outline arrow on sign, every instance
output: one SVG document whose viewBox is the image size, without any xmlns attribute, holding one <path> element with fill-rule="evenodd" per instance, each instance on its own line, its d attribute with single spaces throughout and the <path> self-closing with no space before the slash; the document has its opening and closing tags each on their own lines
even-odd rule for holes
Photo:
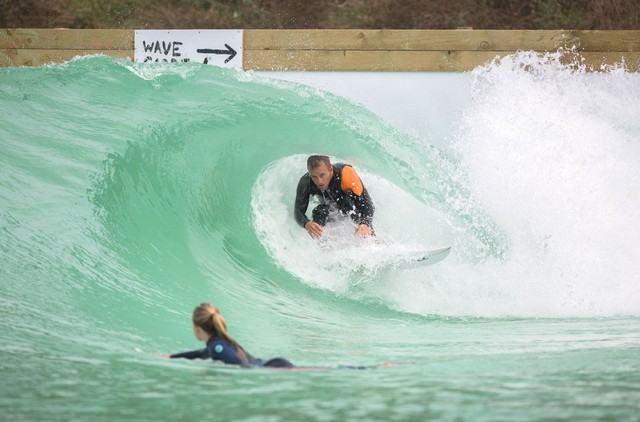
<svg viewBox="0 0 640 422">
<path fill-rule="evenodd" d="M 230 56 L 223 62 L 225 63 L 229 62 L 231 60 L 235 57 L 237 53 L 232 47 L 227 44 L 225 44 L 226 49 L 228 50 L 210 49 L 197 49 L 197 53 L 208 54 L 227 54 Z M 205 64 L 207 64 L 207 59 L 205 59 Z"/>
</svg>

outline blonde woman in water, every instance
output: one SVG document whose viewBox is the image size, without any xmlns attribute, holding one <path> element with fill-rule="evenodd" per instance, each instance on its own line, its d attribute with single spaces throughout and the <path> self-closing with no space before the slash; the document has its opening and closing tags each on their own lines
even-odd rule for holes
<svg viewBox="0 0 640 422">
<path fill-rule="evenodd" d="M 265 361 L 255 358 L 248 353 L 234 340 L 228 335 L 226 323 L 216 307 L 208 303 L 202 303 L 194 309 L 192 317 L 194 335 L 197 339 L 206 343 L 206 348 L 169 355 L 170 358 L 202 359 L 208 359 L 219 360 L 227 364 L 246 366 L 258 366 L 282 368 L 289 368 L 294 366 L 286 359 L 282 358 L 276 358 Z"/>
</svg>

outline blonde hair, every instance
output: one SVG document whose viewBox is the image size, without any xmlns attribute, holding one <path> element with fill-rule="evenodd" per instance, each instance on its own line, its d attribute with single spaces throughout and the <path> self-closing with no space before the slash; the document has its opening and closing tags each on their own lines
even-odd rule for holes
<svg viewBox="0 0 640 422">
<path fill-rule="evenodd" d="M 217 308 L 211 304 L 207 303 L 202 303 L 194 309 L 192 317 L 193 323 L 204 330 L 209 335 L 221 338 L 235 347 L 241 360 L 246 364 L 247 364 L 249 360 L 247 354 L 239 344 L 228 335 L 226 322 L 220 314 Z"/>
</svg>

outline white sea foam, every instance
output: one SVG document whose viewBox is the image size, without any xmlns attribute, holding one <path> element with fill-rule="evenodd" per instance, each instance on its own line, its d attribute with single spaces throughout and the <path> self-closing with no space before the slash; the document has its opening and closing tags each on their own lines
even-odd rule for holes
<svg viewBox="0 0 640 422">
<path fill-rule="evenodd" d="M 454 244 L 452 255 L 440 264 L 415 270 L 380 273 L 380 243 L 353 245 L 325 252 L 292 221 L 295 185 L 304 167 L 304 156 L 287 157 L 269 167 L 270 177 L 260 177 L 254 189 L 254 213 L 256 228 L 265 247 L 279 265 L 309 284 L 347 294 L 354 283 L 364 285 L 366 293 L 399 310 L 425 314 L 487 316 L 530 316 L 549 317 L 578 316 L 640 315 L 640 285 L 635 278 L 640 268 L 640 206 L 637 193 L 640 189 L 640 95 L 640 76 L 617 68 L 595 73 L 560 63 L 560 53 L 544 55 L 522 52 L 471 72 L 473 92 L 456 130 L 449 152 L 456 157 L 453 179 L 463 181 L 461 190 L 447 199 L 459 209 L 479 207 L 504 235 L 502 253 L 473 260 L 464 248 L 472 242 L 473 222 L 463 228 L 383 178 L 359 168 L 377 206 L 375 226 L 390 256 L 422 244 L 437 247 Z M 295 180 L 286 192 L 279 186 L 281 180 Z M 359 265 L 368 271 L 353 271 Z"/>
<path fill-rule="evenodd" d="M 539 55 L 523 52 L 473 72 L 474 90 L 471 105 L 466 109 L 453 147 L 459 156 L 472 195 L 509 238 L 509 250 L 504 260 L 476 265 L 468 275 L 458 274 L 456 282 L 468 286 L 473 295 L 461 304 L 479 315 L 498 313 L 535 316 L 640 314 L 640 288 L 636 278 L 640 268 L 640 211 L 637 194 L 640 190 L 640 76 L 615 69 L 605 73 L 591 73 L 560 63 L 559 54 Z M 452 306 L 454 313 L 463 311 Z M 443 303 L 451 301 L 452 294 Z"/>
</svg>

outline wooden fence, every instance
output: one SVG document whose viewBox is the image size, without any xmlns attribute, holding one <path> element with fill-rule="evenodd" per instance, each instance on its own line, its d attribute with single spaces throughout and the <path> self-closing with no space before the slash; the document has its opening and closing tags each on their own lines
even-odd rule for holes
<svg viewBox="0 0 640 422">
<path fill-rule="evenodd" d="M 243 30 L 243 69 L 248 70 L 368 71 L 468 71 L 497 57 L 502 57 L 520 50 L 543 52 L 571 49 L 577 53 L 584 64 L 597 70 L 602 66 L 624 62 L 627 69 L 635 72 L 640 71 L 640 31 L 516 30 Z M 78 55 L 103 54 L 115 57 L 134 59 L 134 30 L 107 29 L 103 30 L 59 29 L 0 29 L 0 66 L 35 66 L 66 61 Z M 567 60 L 575 57 L 568 53 Z"/>
</svg>

